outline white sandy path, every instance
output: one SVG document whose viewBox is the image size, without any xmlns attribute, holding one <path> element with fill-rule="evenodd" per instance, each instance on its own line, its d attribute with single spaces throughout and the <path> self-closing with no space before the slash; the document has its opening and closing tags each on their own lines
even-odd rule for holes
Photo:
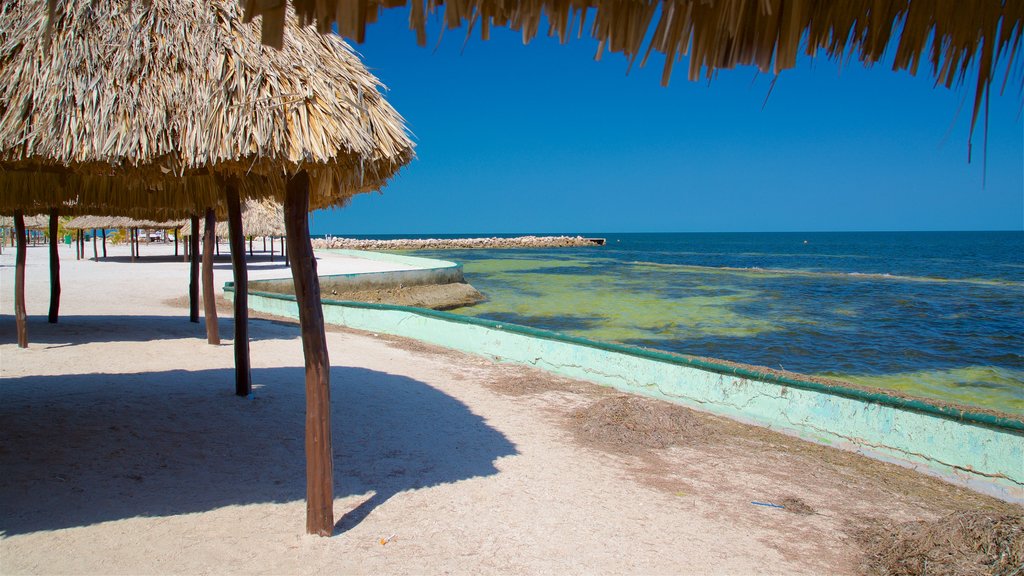
<svg viewBox="0 0 1024 576">
<path fill-rule="evenodd" d="M 856 549 L 837 529 L 838 515 L 804 517 L 750 505 L 750 501 L 783 493 L 759 454 L 713 459 L 678 452 L 679 493 L 643 484 L 624 458 L 578 446 L 564 428 L 565 413 L 578 398 L 554 392 L 520 397 L 499 394 L 485 384 L 507 377 L 510 368 L 456 353 L 433 353 L 392 346 L 371 335 L 329 332 L 335 444 L 336 515 L 343 529 L 333 538 L 304 536 L 303 363 L 296 325 L 252 320 L 253 399 L 233 397 L 231 321 L 222 318 L 223 346 L 206 345 L 201 324 L 188 323 L 187 311 L 164 303 L 187 293 L 187 270 L 181 262 L 77 262 L 63 247 L 61 323 L 47 325 L 48 280 L 45 247 L 30 248 L 28 276 L 29 350 L 16 349 L 12 314 L 13 249 L 5 248 L 0 260 L 0 535 L 0 572 L 102 574 L 155 573 L 725 573 L 847 573 L 856 569 Z M 781 486 L 824 507 L 842 484 L 827 476 L 824 486 Z M 230 278 L 229 266 L 217 269 L 218 286 Z M 395 534 L 395 540 L 382 546 L 378 539 Z"/>
</svg>

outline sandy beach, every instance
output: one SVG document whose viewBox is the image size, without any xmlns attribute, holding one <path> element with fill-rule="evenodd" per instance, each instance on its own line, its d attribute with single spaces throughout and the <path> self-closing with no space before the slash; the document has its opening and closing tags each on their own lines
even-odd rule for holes
<svg viewBox="0 0 1024 576">
<path fill-rule="evenodd" d="M 30 347 L 16 348 L 13 312 L 14 250 L 5 246 L 0 262 L 0 568 L 3 574 L 440 573 L 853 574 L 865 571 L 865 550 L 857 534 L 890 523 L 935 519 L 965 509 L 1021 514 L 1020 509 L 909 470 L 654 401 L 623 398 L 613 390 L 391 337 L 332 328 L 328 333 L 331 360 L 336 532 L 330 539 L 304 535 L 303 361 L 297 325 L 270 319 L 252 319 L 250 327 L 254 394 L 244 400 L 233 395 L 232 321 L 221 312 L 222 346 L 208 346 L 202 324 L 192 324 L 180 304 L 188 289 L 188 265 L 170 256 L 171 246 L 143 246 L 140 262 L 129 263 L 126 246 L 111 247 L 109 261 L 74 260 L 73 249 L 61 245 L 63 297 L 59 324 L 46 323 L 49 283 L 46 246 L 28 249 L 27 296 Z M 321 253 L 320 274 L 380 270 L 387 264 Z M 288 276 L 287 267 L 257 254 L 249 278 Z M 216 286 L 232 279 L 226 255 L 217 262 Z M 629 414 L 652 418 L 654 426 L 630 426 Z M 609 414 L 626 415 L 623 430 Z"/>
</svg>

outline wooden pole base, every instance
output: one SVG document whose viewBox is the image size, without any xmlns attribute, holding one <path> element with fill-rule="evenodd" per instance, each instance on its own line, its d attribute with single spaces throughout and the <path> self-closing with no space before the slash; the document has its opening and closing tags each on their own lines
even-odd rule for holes
<svg viewBox="0 0 1024 576">
<path fill-rule="evenodd" d="M 303 171 L 288 180 L 286 191 L 285 210 L 288 250 L 298 306 L 306 374 L 306 432 L 305 443 L 307 466 L 307 533 L 330 537 L 334 529 L 333 502 L 333 460 L 331 428 L 330 367 L 315 259 L 310 241 L 308 225 L 309 192 L 310 182 L 308 174 Z"/>
<path fill-rule="evenodd" d="M 207 208 L 205 216 L 205 227 L 203 239 L 202 264 L 202 288 L 206 329 L 209 345 L 220 345 L 218 322 L 213 277 L 214 234 L 216 225 L 216 216 L 213 208 Z"/>
<path fill-rule="evenodd" d="M 27 247 L 26 233 L 23 214 L 22 210 L 16 210 L 14 216 L 16 244 L 15 277 L 15 311 L 18 346 L 22 348 L 28 348 L 27 325 L 27 315 L 25 303 L 25 271 Z"/>
<path fill-rule="evenodd" d="M 191 219 L 192 233 L 188 240 L 186 251 L 189 252 L 190 272 L 189 296 L 190 310 L 189 316 L 190 322 L 199 323 L 199 269 L 198 246 L 198 215 L 192 214 Z"/>
<path fill-rule="evenodd" d="M 49 230 L 50 239 L 49 252 L 51 293 L 50 304 L 48 315 L 48 323 L 58 323 L 61 290 L 60 277 L 60 267 L 58 249 L 59 244 L 58 235 L 58 228 L 59 224 L 58 213 L 58 209 L 50 209 Z"/>
<path fill-rule="evenodd" d="M 234 278 L 234 343 L 236 380 L 235 393 L 239 396 L 248 396 L 251 392 L 251 377 L 248 334 L 247 275 L 245 247 L 245 239 L 242 228 L 241 207 L 237 184 L 234 180 L 228 180 L 225 187 L 227 200 L 230 248 Z"/>
</svg>

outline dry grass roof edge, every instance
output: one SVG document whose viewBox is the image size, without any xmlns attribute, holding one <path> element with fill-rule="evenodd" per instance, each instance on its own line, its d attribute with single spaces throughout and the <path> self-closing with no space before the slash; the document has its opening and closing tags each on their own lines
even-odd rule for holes
<svg viewBox="0 0 1024 576">
<path fill-rule="evenodd" d="M 304 170 L 311 178 L 311 208 L 342 205 L 354 194 L 376 190 L 414 157 L 413 146 L 400 115 L 382 98 L 383 87 L 340 38 L 321 35 L 293 19 L 280 51 L 261 44 L 259 25 L 243 23 L 241 10 L 234 0 L 150 0 L 146 2 L 71 0 L 55 3 L 52 15 L 45 0 L 30 0 L 0 5 L 0 212 L 44 210 L 57 205 L 73 214 L 113 214 L 157 220 L 176 219 L 223 201 L 224 179 L 237 180 L 242 197 L 283 200 L 286 177 Z"/>
</svg>

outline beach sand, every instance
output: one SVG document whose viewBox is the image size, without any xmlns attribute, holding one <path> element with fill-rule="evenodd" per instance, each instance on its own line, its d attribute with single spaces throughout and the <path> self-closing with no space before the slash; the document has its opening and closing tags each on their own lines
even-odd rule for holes
<svg viewBox="0 0 1024 576">
<path fill-rule="evenodd" d="M 180 303 L 188 288 L 188 266 L 167 256 L 127 263 L 125 246 L 111 249 L 112 262 L 75 261 L 72 249 L 61 246 L 63 297 L 59 324 L 46 324 L 49 290 L 46 246 L 28 249 L 29 349 L 16 348 L 13 314 L 14 249 L 4 247 L 0 268 L 0 572 L 102 574 L 155 573 L 457 573 L 662 573 L 785 574 L 857 573 L 863 566 L 856 532 L 884 520 L 933 519 L 952 511 L 970 508 L 1019 509 L 892 465 L 651 401 L 643 405 L 677 423 L 644 447 L 627 434 L 593 435 L 607 403 L 628 402 L 607 389 L 400 339 L 339 329 L 328 331 L 332 373 L 336 535 L 328 539 L 305 535 L 304 416 L 303 361 L 297 325 L 265 319 L 251 320 L 253 396 L 245 399 L 233 396 L 232 321 L 221 314 L 222 346 L 206 345 L 202 324 L 191 324 Z M 324 256 L 320 273 L 377 269 L 367 261 L 340 262 Z M 288 274 L 282 263 L 254 262 L 250 278 Z M 217 262 L 217 286 L 230 279 L 230 264 Z M 789 510 L 751 504 L 755 502 L 781 503 L 788 498 Z M 143 245 L 143 256 L 171 248 Z M 814 513 L 793 513 L 804 504 Z"/>
</svg>

